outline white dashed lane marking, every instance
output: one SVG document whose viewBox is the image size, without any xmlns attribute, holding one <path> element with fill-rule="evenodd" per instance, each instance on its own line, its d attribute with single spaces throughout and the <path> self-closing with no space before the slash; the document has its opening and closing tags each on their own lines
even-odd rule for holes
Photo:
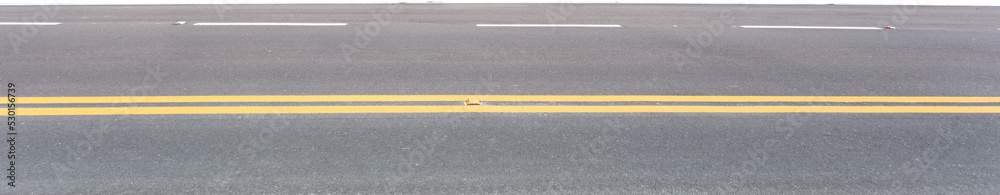
<svg viewBox="0 0 1000 195">
<path fill-rule="evenodd" d="M 582 27 L 605 28 L 609 28 L 622 27 L 621 25 L 613 24 L 477 24 L 476 27 Z"/>
<path fill-rule="evenodd" d="M 54 22 L 0 22 L 0 25 L 58 25 L 62 23 Z"/>
<path fill-rule="evenodd" d="M 883 28 L 875 27 L 850 27 L 828 26 L 768 26 L 746 25 L 742 25 L 741 28 L 756 29 L 820 29 L 843 30 L 880 30 Z"/>
<path fill-rule="evenodd" d="M 203 26 L 346 26 L 348 23 L 196 23 L 192 25 Z"/>
</svg>

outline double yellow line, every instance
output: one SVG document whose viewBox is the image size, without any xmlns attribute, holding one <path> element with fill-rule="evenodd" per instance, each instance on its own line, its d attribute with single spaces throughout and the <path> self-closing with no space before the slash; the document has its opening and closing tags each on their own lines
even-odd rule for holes
<svg viewBox="0 0 1000 195">
<path fill-rule="evenodd" d="M 564 113 L 775 113 L 1000 113 L 1000 106 L 701 106 L 679 105 L 665 106 L 643 105 L 631 105 L 541 106 L 525 106 L 458 105 L 454 106 L 241 106 L 177 107 L 70 107 L 48 108 L 20 108 L 18 115 L 159 115 L 182 114 L 268 114 L 272 113 L 293 114 L 351 113 Z M 937 103 L 960 104 L 989 104 L 1000 103 L 1000 97 L 914 97 L 892 96 L 556 96 L 534 95 L 301 95 L 297 96 L 113 96 L 91 97 L 23 97 L 17 100 L 17 104 L 131 104 L 154 103 L 268 103 L 291 102 L 458 102 L 473 98 L 486 102 L 709 102 L 713 103 L 738 102 L 754 103 L 773 102 L 856 103 L 911 103 L 916 104 Z"/>
<path fill-rule="evenodd" d="M 901 96 L 655 96 L 633 95 L 609 96 L 578 95 L 574 96 L 566 95 L 295 95 L 283 96 L 272 95 L 268 96 L 114 96 L 92 97 L 25 97 L 18 99 L 18 103 L 25 104 L 79 104 L 90 103 L 94 104 L 117 103 L 213 103 L 236 102 L 410 102 L 443 101 L 464 101 L 469 98 L 476 98 L 482 101 L 522 102 L 811 102 L 880 103 L 1000 103 L 1000 97 L 923 97 Z"/>
</svg>

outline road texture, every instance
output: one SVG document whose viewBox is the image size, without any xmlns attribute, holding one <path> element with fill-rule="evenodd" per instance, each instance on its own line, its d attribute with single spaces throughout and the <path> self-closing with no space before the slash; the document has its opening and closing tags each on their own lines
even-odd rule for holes
<svg viewBox="0 0 1000 195">
<path fill-rule="evenodd" d="M 1000 7 L 669 5 L 618 5 L 584 4 L 501 5 L 449 4 L 445 5 L 229 5 L 207 6 L 68 6 L 0 7 L 0 81 L 16 88 L 16 187 L 0 187 L 0 194 L 142 194 L 166 192 L 192 194 L 543 194 L 997 194 L 1000 184 L 1000 68 Z M 304 95 L 456 95 L 460 98 L 388 101 L 369 99 L 347 101 L 341 96 L 322 101 L 291 101 Z M 304 113 L 293 109 L 304 106 L 356 106 L 367 109 L 373 106 L 443 106 L 401 113 L 369 111 Z M 956 98 L 965 102 L 849 101 L 830 100 L 842 96 L 878 98 L 905 96 Z M 487 95 L 596 96 L 597 101 L 571 101 L 565 97 L 528 101 L 491 101 Z M 621 96 L 707 96 L 707 101 L 611 101 Z M 225 108 L 267 107 L 274 112 L 197 113 L 192 107 Z M 689 112 L 661 106 L 693 106 L 751 108 L 748 112 L 723 111 Z M 661 111 L 583 112 L 603 106 L 637 106 Z M 517 27 L 524 24 L 615 25 L 596 27 Z M 540 110 L 525 112 L 480 112 L 504 106 Z M 820 108 L 849 106 L 870 112 L 832 112 Z M 884 111 L 904 106 L 918 106 L 924 113 Z M 754 106 L 793 106 L 785 110 L 761 111 Z M 481 106 L 464 105 L 464 97 L 484 99 Z M 88 96 L 111 97 L 114 101 L 82 102 Z M 344 25 L 296 26 L 288 23 L 340 23 Z M 68 97 L 54 102 L 39 103 L 41 97 Z M 583 106 L 558 113 L 552 106 Z M 99 112 L 75 112 L 72 108 L 101 108 Z M 805 101 L 766 101 L 797 96 Z M 978 107 L 976 112 L 959 112 L 959 107 Z M 171 109 L 187 109 L 192 113 L 165 113 Z M 765 101 L 747 100 L 747 96 L 764 96 Z M 253 95 L 237 102 L 225 99 Z M 150 96 L 171 96 L 152 102 Z"/>
</svg>

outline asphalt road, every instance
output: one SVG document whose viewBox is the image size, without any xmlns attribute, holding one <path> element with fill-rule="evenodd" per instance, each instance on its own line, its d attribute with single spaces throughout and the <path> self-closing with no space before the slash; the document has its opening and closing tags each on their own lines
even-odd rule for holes
<svg viewBox="0 0 1000 195">
<path fill-rule="evenodd" d="M 0 25 L 1 82 L 15 84 L 18 97 L 260 95 L 689 95 L 732 96 L 889 96 L 1000 97 L 1000 7 L 625 5 L 445 5 L 89 6 L 0 7 L 0 22 L 55 22 L 59 25 Z M 480 194 L 484 193 L 641 194 L 994 194 L 1000 191 L 1000 114 L 990 113 L 485 113 L 364 113 L 356 114 L 208 114 L 192 115 L 18 116 L 16 187 L 0 187 L 1 194 L 135 194 L 139 193 L 340 194 Z M 894 26 L 893 30 L 755 29 L 742 25 L 872 27 Z M 225 103 L 234 106 L 367 105 L 410 105 L 414 102 L 348 103 Z M 521 27 L 480 27 L 476 24 L 615 24 L 613 28 Z M 343 23 L 347 26 L 199 26 L 194 23 Z M 114 106 L 201 106 L 207 103 L 114 104 Z M 906 103 L 844 104 L 803 102 L 793 105 L 913 105 Z M 59 104 L 23 105 L 19 108 L 76 106 Z M 702 103 L 706 105 L 744 105 L 750 103 Z M 436 105 L 455 105 L 461 102 L 430 102 Z M 998 102 L 961 105 L 998 106 Z M 562 103 L 533 102 L 544 106 Z"/>
</svg>

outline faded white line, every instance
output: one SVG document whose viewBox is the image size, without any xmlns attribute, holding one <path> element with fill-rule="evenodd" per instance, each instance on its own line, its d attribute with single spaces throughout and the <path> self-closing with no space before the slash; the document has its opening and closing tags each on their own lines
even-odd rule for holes
<svg viewBox="0 0 1000 195">
<path fill-rule="evenodd" d="M 58 25 L 62 23 L 52 22 L 0 22 L 0 25 Z"/>
<path fill-rule="evenodd" d="M 621 27 L 621 25 L 613 24 L 477 24 L 476 27 L 599 27 L 597 28 Z"/>
<path fill-rule="evenodd" d="M 762 26 L 746 25 L 742 25 L 741 28 L 758 29 L 823 29 L 846 30 L 880 30 L 883 28 L 873 27 L 849 27 L 827 26 Z"/>
<path fill-rule="evenodd" d="M 348 23 L 196 23 L 192 25 L 207 26 L 346 26 Z"/>
</svg>

